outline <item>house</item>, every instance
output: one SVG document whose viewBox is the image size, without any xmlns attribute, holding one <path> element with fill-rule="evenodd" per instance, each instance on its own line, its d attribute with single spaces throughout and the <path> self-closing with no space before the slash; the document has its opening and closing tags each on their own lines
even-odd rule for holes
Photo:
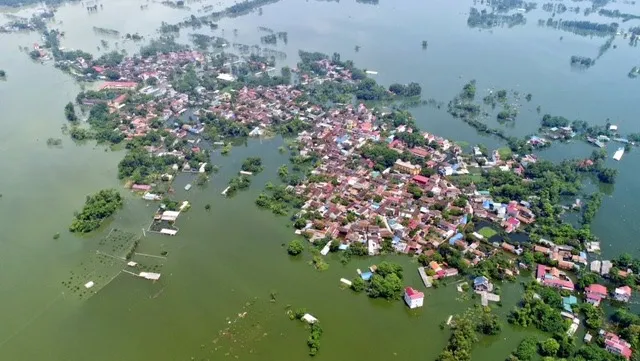
<svg viewBox="0 0 640 361">
<path fill-rule="evenodd" d="M 537 267 L 536 278 L 538 282 L 546 286 L 570 291 L 574 291 L 575 288 L 573 282 L 569 279 L 565 273 L 561 271 L 554 267 L 550 267 L 540 264 Z"/>
<path fill-rule="evenodd" d="M 312 324 L 318 322 L 318 319 L 311 315 L 307 313 L 306 313 L 301 317 L 301 321 L 302 320 L 308 323 L 308 324 Z"/>
<path fill-rule="evenodd" d="M 421 167 L 418 165 L 414 165 L 409 162 L 405 162 L 398 158 L 394 164 L 394 169 L 399 171 L 403 173 L 407 173 L 411 175 L 417 175 L 421 172 Z"/>
<path fill-rule="evenodd" d="M 515 231 L 520 225 L 521 223 L 519 219 L 512 217 L 510 217 L 504 222 L 503 227 L 505 228 L 505 232 L 507 233 L 511 233 Z"/>
<path fill-rule="evenodd" d="M 480 292 L 492 292 L 493 288 L 493 284 L 491 283 L 487 277 L 481 276 L 480 277 L 476 277 L 474 280 L 474 290 Z"/>
<path fill-rule="evenodd" d="M 423 186 L 428 184 L 429 182 L 429 178 L 426 177 L 421 175 L 415 175 L 412 179 L 415 183 Z"/>
<path fill-rule="evenodd" d="M 98 88 L 101 90 L 107 90 L 111 89 L 122 90 L 131 90 L 136 88 L 138 83 L 134 82 L 119 82 L 115 81 L 117 82 L 106 82 Z"/>
<path fill-rule="evenodd" d="M 573 312 L 572 306 L 577 304 L 578 302 L 576 297 L 572 295 L 570 295 L 570 296 L 562 298 L 563 308 L 566 311 L 570 313 L 574 313 Z"/>
<path fill-rule="evenodd" d="M 165 211 L 162 213 L 161 220 L 171 222 L 175 222 L 177 219 L 180 213 L 181 212 L 173 211 Z"/>
<path fill-rule="evenodd" d="M 365 281 L 369 281 L 371 278 L 373 274 L 372 272 L 368 271 L 360 274 L 361 278 Z"/>
<path fill-rule="evenodd" d="M 217 77 L 218 80 L 221 80 L 227 82 L 232 82 L 236 80 L 236 77 L 230 74 L 222 73 L 220 73 Z"/>
<path fill-rule="evenodd" d="M 610 332 L 604 332 L 605 345 L 605 349 L 610 352 L 621 356 L 628 360 L 631 359 L 632 351 L 630 343 L 622 339 L 617 335 Z"/>
<path fill-rule="evenodd" d="M 408 306 L 412 309 L 416 308 L 421 307 L 423 306 L 424 296 L 424 294 L 410 287 L 405 287 L 404 299 Z"/>
<path fill-rule="evenodd" d="M 630 287 L 628 286 L 622 286 L 624 287 L 619 287 L 614 290 L 614 299 L 621 302 L 629 302 L 631 297 L 632 291 Z"/>
<path fill-rule="evenodd" d="M 153 188 L 149 185 L 139 184 L 133 184 L 131 188 L 134 191 L 142 191 L 147 192 Z"/>
<path fill-rule="evenodd" d="M 599 306 L 601 301 L 606 298 L 608 293 L 606 287 L 602 285 L 596 284 L 592 284 L 585 288 L 585 294 L 587 302 L 595 306 Z"/>
</svg>

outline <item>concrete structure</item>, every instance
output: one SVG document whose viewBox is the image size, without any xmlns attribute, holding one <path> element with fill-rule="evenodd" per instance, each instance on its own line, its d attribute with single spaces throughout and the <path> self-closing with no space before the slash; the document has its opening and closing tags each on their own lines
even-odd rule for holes
<svg viewBox="0 0 640 361">
<path fill-rule="evenodd" d="M 632 352 L 630 343 L 622 339 L 617 335 L 610 332 L 605 332 L 603 336 L 605 340 L 605 346 L 606 350 L 610 352 L 621 356 L 628 360 L 631 358 Z"/>
<path fill-rule="evenodd" d="M 162 213 L 161 220 L 165 221 L 174 222 L 176 221 L 178 216 L 179 216 L 180 212 L 176 211 L 166 211 Z"/>
<path fill-rule="evenodd" d="M 311 315 L 307 313 L 303 315 L 301 319 L 302 320 L 310 324 L 312 324 L 318 322 L 318 319 Z"/>
<path fill-rule="evenodd" d="M 155 281 L 159 279 L 161 275 L 162 274 L 157 273 L 147 272 L 140 272 L 138 276 L 146 279 Z"/>
<path fill-rule="evenodd" d="M 414 165 L 409 162 L 405 162 L 398 158 L 394 164 L 394 169 L 402 173 L 407 173 L 411 175 L 417 175 L 421 172 L 421 167 L 418 165 Z"/>
<path fill-rule="evenodd" d="M 218 80 L 226 81 L 228 82 L 232 82 L 236 80 L 235 76 L 234 76 L 230 74 L 220 73 L 217 77 Z"/>
<path fill-rule="evenodd" d="M 540 264 L 539 264 L 537 268 L 536 278 L 538 282 L 546 286 L 552 287 L 564 290 L 573 291 L 575 288 L 573 282 L 567 277 L 565 273 L 561 271 L 554 267 L 550 267 Z"/>
<path fill-rule="evenodd" d="M 632 294 L 632 289 L 628 286 L 622 286 L 624 287 L 619 287 L 614 290 L 614 299 L 621 302 L 629 302 Z"/>
<path fill-rule="evenodd" d="M 474 280 L 474 290 L 477 291 L 484 291 L 491 292 L 493 289 L 493 285 L 489 280 L 489 279 L 483 276 L 479 276 L 481 277 L 476 277 Z"/>
<path fill-rule="evenodd" d="M 585 288 L 585 293 L 586 301 L 591 304 L 595 306 L 599 306 L 602 300 L 606 298 L 608 293 L 606 287 L 602 285 L 596 284 L 592 284 Z"/>
<path fill-rule="evenodd" d="M 408 306 L 412 309 L 416 308 L 421 307 L 423 306 L 424 298 L 424 294 L 410 287 L 406 287 L 405 290 L 404 299 Z"/>
</svg>

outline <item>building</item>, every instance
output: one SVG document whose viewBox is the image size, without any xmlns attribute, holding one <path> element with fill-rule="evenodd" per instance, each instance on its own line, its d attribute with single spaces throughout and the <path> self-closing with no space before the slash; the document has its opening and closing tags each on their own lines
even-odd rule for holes
<svg viewBox="0 0 640 361">
<path fill-rule="evenodd" d="M 570 296 L 562 298 L 563 306 L 563 308 L 566 312 L 573 313 L 573 311 L 572 306 L 577 304 L 578 303 L 577 299 L 574 295 L 570 295 Z"/>
<path fill-rule="evenodd" d="M 570 291 L 574 291 L 575 287 L 572 281 L 568 278 L 566 274 L 554 267 L 550 267 L 540 264 L 537 267 L 536 278 L 538 282 L 546 286 Z"/>
<path fill-rule="evenodd" d="M 236 80 L 236 77 L 230 74 L 222 73 L 220 73 L 217 77 L 218 80 L 220 80 L 228 82 L 232 82 Z"/>
<path fill-rule="evenodd" d="M 173 211 L 166 211 L 162 213 L 161 220 L 171 222 L 175 222 L 180 213 L 181 212 Z"/>
<path fill-rule="evenodd" d="M 608 293 L 606 287 L 602 285 L 596 284 L 592 284 L 585 288 L 586 301 L 591 304 L 595 306 L 599 306 L 602 300 L 606 298 Z"/>
<path fill-rule="evenodd" d="M 398 158 L 394 164 L 394 169 L 398 171 L 403 173 L 407 173 L 411 175 L 417 175 L 421 172 L 421 167 L 418 165 L 414 165 L 409 162 L 405 162 Z"/>
<path fill-rule="evenodd" d="M 306 313 L 302 316 L 301 320 L 302 320 L 308 323 L 308 324 L 312 324 L 318 322 L 318 319 L 311 315 L 307 313 Z"/>
<path fill-rule="evenodd" d="M 101 85 L 99 89 L 102 90 L 108 89 L 127 90 L 131 90 L 136 88 L 138 84 L 135 82 L 120 82 L 114 81 L 116 82 L 106 82 L 102 85 Z"/>
<path fill-rule="evenodd" d="M 614 290 L 614 299 L 621 302 L 629 302 L 632 294 L 632 289 L 628 286 L 622 286 L 624 287 L 619 287 Z"/>
<path fill-rule="evenodd" d="M 146 192 L 150 191 L 152 187 L 150 185 L 138 184 L 133 184 L 131 188 L 134 191 L 142 191 Z"/>
<path fill-rule="evenodd" d="M 610 332 L 604 332 L 605 345 L 605 349 L 610 352 L 621 356 L 628 360 L 631 358 L 632 352 L 631 345 L 626 341 L 622 339 L 617 335 Z"/>
<path fill-rule="evenodd" d="M 428 184 L 429 182 L 429 178 L 421 175 L 416 175 L 411 179 L 417 184 L 423 186 Z"/>
<path fill-rule="evenodd" d="M 421 307 L 423 306 L 424 296 L 424 294 L 410 287 L 405 287 L 404 299 L 408 306 L 412 309 L 416 308 Z"/>
<path fill-rule="evenodd" d="M 481 276 L 480 277 L 476 277 L 474 280 L 474 290 L 480 292 L 486 291 L 487 292 L 492 292 L 493 288 L 493 284 L 491 283 L 487 277 Z"/>
<path fill-rule="evenodd" d="M 613 266 L 612 262 L 608 260 L 604 260 L 603 262 L 602 260 L 601 275 L 608 275 L 610 271 Z"/>
</svg>

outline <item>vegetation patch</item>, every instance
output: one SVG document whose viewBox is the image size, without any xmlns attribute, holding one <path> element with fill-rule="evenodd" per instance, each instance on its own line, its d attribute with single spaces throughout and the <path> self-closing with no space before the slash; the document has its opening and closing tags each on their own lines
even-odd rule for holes
<svg viewBox="0 0 640 361">
<path fill-rule="evenodd" d="M 227 189 L 226 196 L 230 197 L 236 194 L 238 192 L 237 191 L 246 189 L 250 186 L 251 182 L 250 178 L 246 177 L 248 176 L 241 175 L 231 179 L 229 182 L 229 188 Z"/>
<path fill-rule="evenodd" d="M 241 167 L 242 171 L 254 173 L 255 174 L 261 172 L 264 168 L 262 164 L 262 161 L 260 157 L 248 157 L 243 163 Z"/>
<path fill-rule="evenodd" d="M 510 148 L 506 147 L 502 147 L 497 150 L 500 157 L 500 159 L 505 160 L 511 159 L 513 154 L 512 150 Z"/>
<path fill-rule="evenodd" d="M 309 348 L 309 355 L 314 356 L 318 354 L 320 343 L 320 338 L 322 335 L 323 331 L 319 324 L 320 323 L 316 320 L 309 323 L 308 329 L 309 327 L 310 334 L 307 340 L 307 344 Z M 291 320 L 301 320 L 307 322 L 309 322 L 302 319 L 307 313 L 305 308 L 299 308 L 294 311 L 290 309 L 287 312 Z"/>
<path fill-rule="evenodd" d="M 285 185 L 274 185 L 271 183 L 267 183 L 265 189 L 266 190 L 259 194 L 255 202 L 258 207 L 271 210 L 275 215 L 287 215 L 293 208 L 299 208 L 304 204 L 304 200 L 298 195 L 294 193 L 292 189 Z"/>
<path fill-rule="evenodd" d="M 287 252 L 289 255 L 296 256 L 300 254 L 304 251 L 304 246 L 303 242 L 297 239 L 295 239 L 288 243 Z"/>
<path fill-rule="evenodd" d="M 86 233 L 97 229 L 106 218 L 112 215 L 119 209 L 123 207 L 123 201 L 122 197 L 118 191 L 114 189 L 104 189 L 95 194 L 87 196 L 87 198 L 84 206 L 80 213 L 76 214 L 69 229 L 72 232 L 77 232 Z"/>
</svg>

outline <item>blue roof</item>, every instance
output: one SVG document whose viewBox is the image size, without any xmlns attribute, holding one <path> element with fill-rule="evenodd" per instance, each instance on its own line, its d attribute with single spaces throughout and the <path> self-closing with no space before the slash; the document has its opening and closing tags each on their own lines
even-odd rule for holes
<svg viewBox="0 0 640 361">
<path fill-rule="evenodd" d="M 348 135 L 344 135 L 342 136 L 337 138 L 336 141 L 336 142 L 341 143 L 346 141 L 350 138 L 349 137 Z"/>
<path fill-rule="evenodd" d="M 483 208 L 488 209 L 491 207 L 492 202 L 489 200 L 484 200 L 483 203 Z"/>
<path fill-rule="evenodd" d="M 457 234 L 450 238 L 449 240 L 449 244 L 454 244 L 454 242 L 463 238 L 463 234 L 461 233 L 457 233 Z"/>
<path fill-rule="evenodd" d="M 467 214 L 465 214 L 462 218 L 460 222 L 460 224 L 467 224 L 468 220 Z"/>
<path fill-rule="evenodd" d="M 454 164 L 452 167 L 453 170 L 457 170 L 460 166 L 459 164 Z"/>
<path fill-rule="evenodd" d="M 340 244 L 338 248 L 341 250 L 345 250 L 349 248 L 349 245 L 345 244 Z"/>
<path fill-rule="evenodd" d="M 360 275 L 362 279 L 366 281 L 370 280 L 373 274 L 371 273 L 373 272 L 363 272 L 365 273 L 361 273 L 361 275 Z"/>
<path fill-rule="evenodd" d="M 481 276 L 474 278 L 474 286 L 476 286 L 488 283 L 489 281 L 486 277 L 482 276 Z"/>
</svg>

